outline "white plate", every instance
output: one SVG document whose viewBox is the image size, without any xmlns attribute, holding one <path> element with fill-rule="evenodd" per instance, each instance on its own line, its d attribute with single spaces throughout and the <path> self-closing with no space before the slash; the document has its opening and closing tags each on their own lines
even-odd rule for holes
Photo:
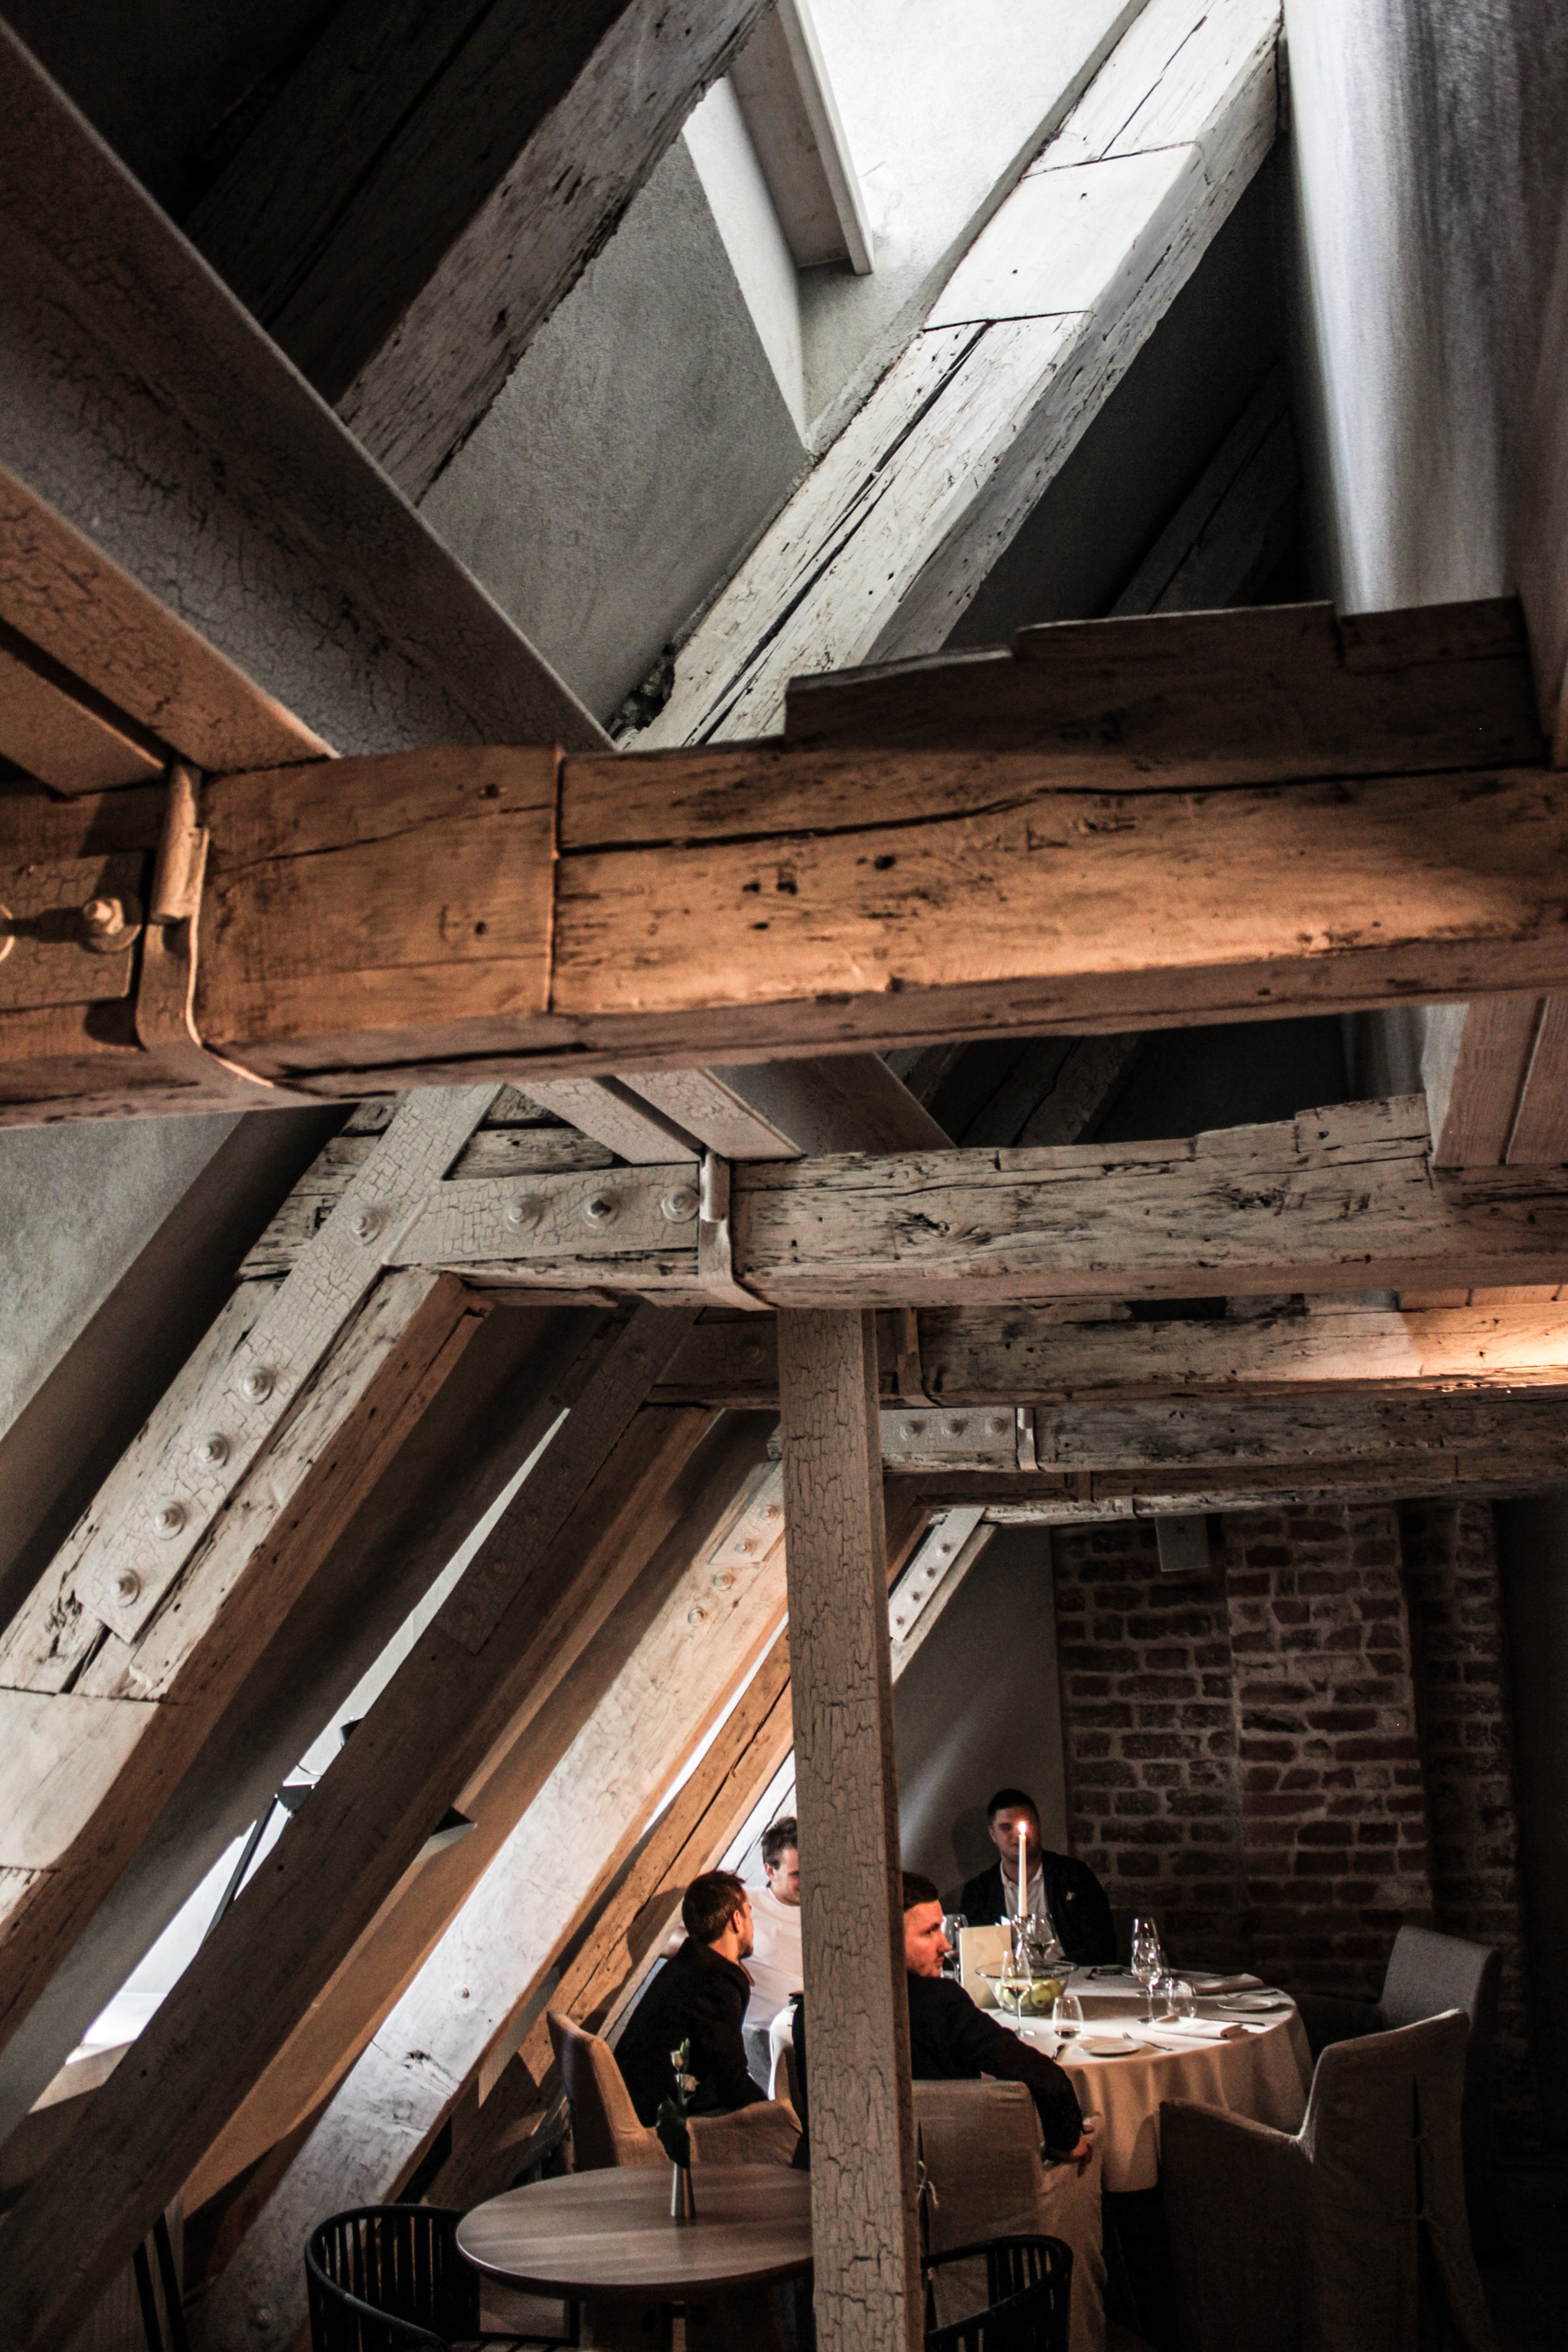
<svg viewBox="0 0 1568 2352">
<path fill-rule="evenodd" d="M 1289 1997 L 1278 1991 L 1245 1991 L 1219 1997 L 1215 2004 L 1218 2008 L 1247 2013 L 1261 2013 L 1286 2011 L 1294 2005 Z"/>
<path fill-rule="evenodd" d="M 1100 2033 L 1090 2033 L 1078 2039 L 1072 2046 L 1079 2054 L 1088 2057 L 1109 2057 L 1138 2053 L 1148 2046 L 1143 2042 L 1128 2036 Z"/>
</svg>

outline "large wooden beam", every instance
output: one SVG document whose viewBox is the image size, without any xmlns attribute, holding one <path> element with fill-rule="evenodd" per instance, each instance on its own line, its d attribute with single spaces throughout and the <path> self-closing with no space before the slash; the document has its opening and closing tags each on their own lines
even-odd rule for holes
<svg viewBox="0 0 1568 2352">
<path fill-rule="evenodd" d="M 395 2198 L 471 2084 L 479 2095 L 530 2032 L 563 1946 L 618 1879 L 692 1749 L 714 1727 L 776 1633 L 785 1600 L 776 1471 L 731 1484 L 728 1507 L 717 1525 L 710 1508 L 685 1528 L 682 1567 L 652 1612 L 640 1612 L 616 1673 L 428 1956 L 320 2116 L 199 2315 L 197 2352 L 248 2344 L 274 2352 L 292 2343 L 306 2314 L 298 2246 L 314 2220 L 345 2192 L 372 2202 Z"/>
<path fill-rule="evenodd" d="M 622 1328 L 512 1503 L 259 1874 L 215 1929 L 204 1952 L 198 1990 L 153 2021 L 97 2106 L 89 2147 L 71 2149 L 76 2188 L 47 2168 L 6 2222 L 10 2326 L 17 2343 L 39 2343 L 70 2328 L 178 2189 L 309 2004 L 370 1925 L 446 1812 L 472 1780 L 482 1780 L 552 1695 L 643 1563 L 628 1537 L 700 1434 L 700 1412 L 638 1409 L 687 1319 L 685 1310 L 643 1309 Z M 93 2224 L 78 2234 L 69 2264 L 58 2261 L 59 2198 L 79 2195 Z"/>
<path fill-rule="evenodd" d="M 804 1882 L 802 1917 L 805 1983 L 811 2026 L 812 2213 L 817 2332 L 826 2352 L 917 2351 L 923 2338 L 889 1643 L 884 1513 L 877 1427 L 875 1331 L 868 1315 L 839 1311 L 785 1316 L 779 1335 L 795 1772 Z"/>
<path fill-rule="evenodd" d="M 1542 993 L 1568 985 L 1568 923 L 1544 883 L 1568 854 L 1568 816 L 1552 772 L 1539 766 L 1381 775 L 1345 768 L 1332 748 L 1335 702 L 1323 697 L 1321 755 L 1271 740 L 1255 708 L 1241 745 L 1211 744 L 1195 704 L 1171 725 L 1164 771 L 1146 773 L 1116 714 L 1164 631 L 1205 633 L 1213 676 L 1205 709 L 1226 707 L 1220 678 L 1251 667 L 1262 623 L 1289 640 L 1294 615 L 1241 613 L 1085 625 L 1079 655 L 1111 665 L 1094 698 L 1118 740 L 1103 751 L 1072 748 L 1084 698 L 1064 692 L 1059 742 L 1028 751 L 772 745 L 558 762 L 547 750 L 415 753 L 216 778 L 200 800 L 209 856 L 196 921 L 195 1027 L 205 1045 L 265 1078 L 331 1095 L 480 1074 L 584 1076 L 1007 1031 L 1117 1031 L 1400 1002 Z M 157 793 L 136 790 L 64 804 L 23 794 L 0 804 L 0 894 L 19 921 L 0 973 L 0 1097 L 12 1118 L 119 1108 L 164 1071 L 158 1052 L 141 1045 L 136 946 L 97 953 L 65 911 L 93 895 L 146 894 L 163 814 Z M 1331 781 L 1273 781 L 1320 755 Z"/>
<path fill-rule="evenodd" d="M 766 0 L 669 6 L 667 0 L 599 0 L 564 11 L 519 0 L 429 9 L 353 0 L 337 10 L 186 226 L 196 245 L 409 498 L 417 499 L 481 419 L 534 334 L 608 237 L 708 84 L 721 75 Z"/>
<path fill-rule="evenodd" d="M 0 620 L 63 672 L 68 698 L 209 769 L 439 742 L 552 738 L 584 746 L 605 740 L 594 721 L 426 525 L 10 33 L 0 27 Z M 75 772 L 74 789 L 93 781 L 90 758 Z"/>
<path fill-rule="evenodd" d="M 1216 1300 L 1208 1314 L 1135 1320 L 1125 1307 L 935 1307 L 915 1310 L 879 1316 L 879 1390 L 883 1407 L 937 1405 L 948 1413 L 978 1408 L 1340 1394 L 1412 1395 L 1568 1391 L 1568 1306 L 1544 1289 L 1537 1298 L 1449 1307 L 1401 1307 L 1391 1300 L 1317 1297 L 1230 1316 Z M 661 1402 L 700 1402 L 732 1409 L 768 1409 L 777 1402 L 776 1326 L 768 1316 L 734 1315 L 699 1322 L 673 1357 L 654 1396 Z"/>
<path fill-rule="evenodd" d="M 1568 1279 L 1568 1176 L 1560 1171 L 1434 1171 L 1423 1097 L 1333 1106 L 1288 1121 L 1170 1141 L 931 1153 L 885 1160 L 865 1154 L 732 1171 L 726 1283 L 779 1307 L 847 1304 L 907 1307 L 1271 1295 L 1558 1285 Z M 615 1174 L 440 1185 L 387 1246 L 395 1262 L 446 1267 L 554 1297 L 607 1285 L 653 1297 L 711 1297 L 694 1162 Z"/>
<path fill-rule="evenodd" d="M 327 1986 L 312 2000 L 276 2056 L 184 2183 L 184 2203 L 188 2213 L 284 2138 L 333 2091 L 414 1979 L 644 1640 L 693 1576 L 693 1566 L 715 1543 L 764 1452 L 766 1422 L 751 1415 L 718 1426 L 653 1499 L 626 1546 L 627 1554 L 652 1557 L 549 1700 L 481 1780 L 462 1790 L 458 1804 L 475 1828 L 402 1882 Z M 707 1673 L 717 1673 L 729 1656 L 688 1630 L 687 1640 L 709 1654 Z M 677 1614 L 682 1623 L 692 1604 L 689 1596 Z"/>
<path fill-rule="evenodd" d="M 248 1669 L 452 1365 L 479 1307 L 460 1287 L 420 1272 L 386 1280 L 367 1241 L 383 1218 L 396 1222 L 460 1149 L 494 1089 L 426 1095 L 405 1105 L 285 1279 L 242 1285 L 0 1639 L 0 1718 L 5 1725 L 0 1800 L 0 2041 L 8 2041 L 133 1854 Z"/>
<path fill-rule="evenodd" d="M 1271 147 L 1277 128 L 1277 0 L 1153 0 L 1138 13 L 1087 90 L 962 259 L 911 341 L 677 655 L 674 693 L 641 741 L 664 746 L 763 733 L 776 724 L 792 673 L 939 648 L 1195 267 Z"/>
</svg>

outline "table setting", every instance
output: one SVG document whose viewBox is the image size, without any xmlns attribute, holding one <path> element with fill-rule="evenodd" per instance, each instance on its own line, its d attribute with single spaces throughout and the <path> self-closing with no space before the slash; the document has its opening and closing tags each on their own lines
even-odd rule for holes
<svg viewBox="0 0 1568 2352">
<path fill-rule="evenodd" d="M 1152 2188 L 1159 2173 L 1159 2111 L 1163 2100 L 1184 2099 L 1228 2110 L 1291 2132 L 1304 2117 L 1311 2068 L 1306 2035 L 1292 1999 L 1247 1972 L 1178 1971 L 1170 1965 L 1152 1918 L 1135 1920 L 1130 1965 L 1076 1968 L 1067 1962 L 1046 1921 L 1025 1917 L 989 1931 L 955 1928 L 966 1981 L 994 1998 L 994 2020 L 1060 2064 L 1073 2081 L 1083 2109 L 1104 2117 L 1104 2183 L 1112 2192 Z"/>
</svg>

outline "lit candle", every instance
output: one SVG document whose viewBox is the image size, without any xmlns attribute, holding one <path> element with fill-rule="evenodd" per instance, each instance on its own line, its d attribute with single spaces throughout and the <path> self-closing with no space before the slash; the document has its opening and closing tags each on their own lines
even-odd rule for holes
<svg viewBox="0 0 1568 2352">
<path fill-rule="evenodd" d="M 1018 1865 L 1017 1916 L 1020 1921 L 1025 1918 L 1026 1912 L 1026 1822 L 1021 1817 L 1017 1824 L 1018 1839 Z"/>
</svg>

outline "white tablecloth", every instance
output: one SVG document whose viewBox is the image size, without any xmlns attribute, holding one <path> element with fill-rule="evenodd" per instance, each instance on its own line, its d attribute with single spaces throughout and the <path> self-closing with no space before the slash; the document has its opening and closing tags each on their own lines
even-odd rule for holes
<svg viewBox="0 0 1568 2352">
<path fill-rule="evenodd" d="M 1022 2038 L 1060 2063 L 1072 2080 L 1082 2108 L 1104 2116 L 1103 2183 L 1112 2192 L 1149 2189 L 1159 2176 L 1159 2109 L 1163 2100 L 1184 2099 L 1223 2109 L 1291 2133 L 1303 2122 L 1312 2066 L 1306 2034 L 1295 2007 L 1247 2021 L 1248 2031 L 1237 2040 L 1161 2048 L 1162 2026 L 1143 2022 L 1143 1993 L 1075 1977 L 1089 2027 L 1126 2033 L 1143 2044 L 1137 2054 L 1096 2059 L 1079 2051 L 1071 2040 L 1060 2043 L 1050 2023 L 1025 2021 Z M 1199 2002 L 1200 2015 L 1241 2022 L 1208 2000 Z M 1015 2031 L 1012 2018 L 997 2011 L 996 2021 Z"/>
</svg>

